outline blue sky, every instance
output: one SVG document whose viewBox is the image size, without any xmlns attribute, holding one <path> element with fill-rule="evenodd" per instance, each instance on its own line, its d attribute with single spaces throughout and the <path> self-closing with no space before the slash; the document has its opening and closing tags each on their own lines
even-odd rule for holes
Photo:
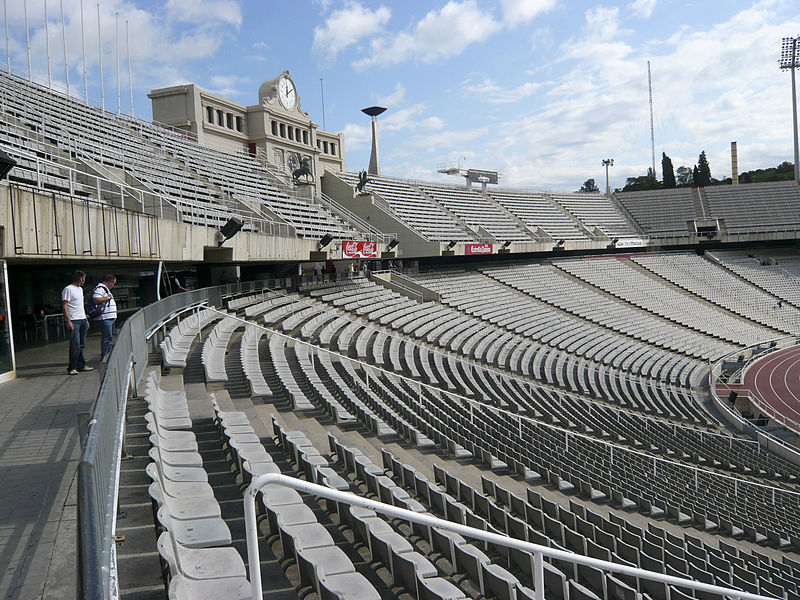
<svg viewBox="0 0 800 600">
<path fill-rule="evenodd" d="M 790 78 L 776 66 L 782 37 L 800 34 L 800 4 L 792 0 L 714 1 L 637 0 L 608 2 L 560 0 L 460 0 L 421 2 L 314 0 L 292 2 L 219 0 L 103 0 L 100 4 L 106 108 L 117 109 L 114 15 L 119 14 L 122 112 L 130 112 L 124 24 L 129 25 L 136 116 L 150 117 L 149 89 L 190 81 L 244 104 L 255 104 L 259 84 L 288 68 L 296 81 L 303 109 L 322 127 L 320 77 L 324 80 L 326 129 L 345 133 L 348 169 L 359 170 L 368 166 L 369 122 L 359 109 L 378 103 L 390 108 L 380 120 L 382 174 L 423 179 L 447 179 L 435 172 L 439 163 L 458 162 L 463 166 L 501 171 L 501 185 L 540 189 L 575 190 L 590 176 L 604 188 L 603 158 L 614 158 L 611 186 L 622 187 L 626 177 L 645 174 L 651 160 L 646 61 L 651 60 L 657 173 L 662 151 L 672 157 L 675 167 L 694 164 L 701 149 L 707 152 L 714 177 L 730 176 L 730 141 L 738 141 L 740 172 L 792 160 Z M 72 93 L 83 95 L 80 1 L 63 0 Z M 28 0 L 33 75 L 47 81 L 47 67 L 43 0 Z M 84 0 L 89 96 L 100 104 L 96 2 Z M 24 7 L 22 0 L 7 0 L 12 68 L 26 74 Z M 59 0 L 47 0 L 53 85 L 65 86 Z"/>
</svg>

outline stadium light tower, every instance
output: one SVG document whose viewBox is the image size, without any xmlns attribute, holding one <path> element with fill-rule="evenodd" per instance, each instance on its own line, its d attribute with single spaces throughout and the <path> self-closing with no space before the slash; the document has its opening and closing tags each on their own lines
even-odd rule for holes
<svg viewBox="0 0 800 600">
<path fill-rule="evenodd" d="M 603 159 L 601 164 L 605 167 L 606 175 L 606 197 L 610 197 L 609 173 L 609 167 L 614 165 L 614 161 L 613 157 L 608 159 Z"/>
<path fill-rule="evenodd" d="M 362 109 L 362 112 L 369 116 L 371 119 L 372 143 L 368 174 L 379 176 L 380 174 L 379 155 L 378 143 L 377 120 L 378 116 L 387 110 L 385 107 L 374 106 Z"/>
<path fill-rule="evenodd" d="M 795 181 L 800 181 L 800 160 L 798 148 L 798 132 L 797 109 L 795 78 L 795 69 L 799 66 L 797 48 L 800 36 L 782 39 L 781 56 L 779 60 L 779 66 L 781 70 L 791 69 L 792 98 L 794 145 L 794 169 Z"/>
</svg>

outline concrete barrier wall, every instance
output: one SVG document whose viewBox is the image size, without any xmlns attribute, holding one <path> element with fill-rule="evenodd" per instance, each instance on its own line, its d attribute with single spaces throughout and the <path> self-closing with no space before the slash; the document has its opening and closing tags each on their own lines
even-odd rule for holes
<svg viewBox="0 0 800 600">
<path fill-rule="evenodd" d="M 0 186 L 0 256 L 9 260 L 46 258 L 72 260 L 162 260 L 176 262 L 203 262 L 212 251 L 213 260 L 242 262 L 289 261 L 308 260 L 311 251 L 316 250 L 318 240 L 312 240 L 241 232 L 224 244 L 225 251 L 213 252 L 218 246 L 216 229 L 162 219 L 96 202 L 50 193 L 36 192 L 8 184 Z"/>
</svg>

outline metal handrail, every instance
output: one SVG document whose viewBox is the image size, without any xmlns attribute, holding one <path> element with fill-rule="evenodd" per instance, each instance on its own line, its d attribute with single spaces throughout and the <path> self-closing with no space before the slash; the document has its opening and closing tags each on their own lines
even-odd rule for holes
<svg viewBox="0 0 800 600">
<path fill-rule="evenodd" d="M 449 521 L 427 514 L 416 512 L 317 484 L 280 474 L 271 473 L 255 477 L 246 490 L 243 500 L 248 556 L 248 566 L 252 600 L 261 600 L 263 596 L 261 577 L 261 567 L 255 502 L 258 492 L 267 485 L 281 485 L 305 493 L 381 513 L 385 515 L 426 526 L 439 528 L 479 540 L 531 553 L 533 557 L 534 592 L 536 600 L 545 600 L 543 557 L 580 564 L 603 570 L 740 599 L 745 600 L 772 600 L 770 597 L 677 577 L 597 559 L 536 544 Z"/>
</svg>

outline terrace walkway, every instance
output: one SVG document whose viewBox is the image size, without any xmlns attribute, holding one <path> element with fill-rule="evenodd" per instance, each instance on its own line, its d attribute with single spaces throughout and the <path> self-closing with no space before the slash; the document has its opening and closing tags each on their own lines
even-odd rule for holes
<svg viewBox="0 0 800 600">
<path fill-rule="evenodd" d="M 98 391 L 103 370 L 96 360 L 99 353 L 99 336 L 90 336 L 87 341 L 86 356 L 94 371 L 72 376 L 65 374 L 68 343 L 64 341 L 23 350 L 17 354 L 18 376 L 16 380 L 0 385 L 0 566 L 0 597 L 19 600 L 75 598 L 76 582 L 76 476 L 80 453 L 77 414 L 89 412 Z"/>
</svg>

